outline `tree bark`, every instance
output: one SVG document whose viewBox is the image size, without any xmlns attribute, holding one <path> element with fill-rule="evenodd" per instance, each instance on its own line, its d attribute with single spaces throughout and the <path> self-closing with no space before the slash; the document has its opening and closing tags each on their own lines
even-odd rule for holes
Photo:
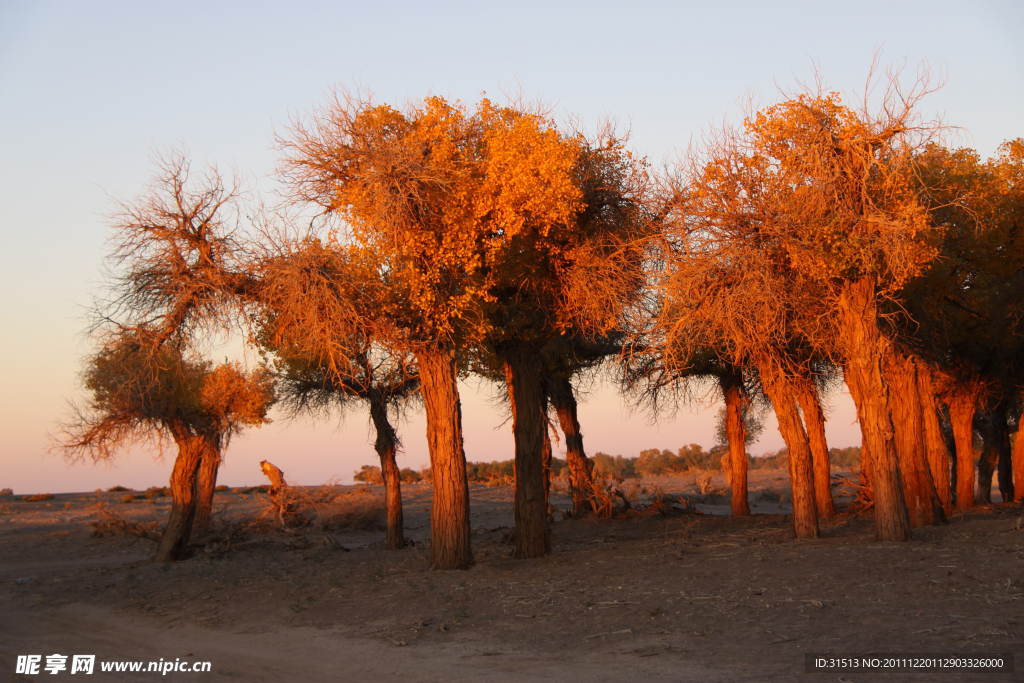
<svg viewBox="0 0 1024 683">
<path fill-rule="evenodd" d="M 831 518 L 837 516 L 831 491 L 830 459 L 825 432 L 825 419 L 814 383 L 809 377 L 795 377 L 794 386 L 802 412 L 813 460 L 814 484 L 817 511 L 820 518 Z"/>
<path fill-rule="evenodd" d="M 845 374 L 847 384 L 856 384 L 856 389 L 850 388 L 855 401 L 864 441 L 871 459 L 869 468 L 873 491 L 876 525 L 876 539 L 880 541 L 911 541 L 911 532 L 896 452 L 889 402 L 889 391 L 881 368 L 881 348 L 883 340 L 879 331 L 874 278 L 866 275 L 859 280 L 845 283 L 840 298 L 840 314 L 844 339 L 847 344 Z"/>
<path fill-rule="evenodd" d="M 579 517 L 586 513 L 588 505 L 592 501 L 593 491 L 593 484 L 591 476 L 591 466 L 585 453 L 578 417 L 578 406 L 571 383 L 567 378 L 560 376 L 550 376 L 548 380 L 548 390 L 551 404 L 554 408 L 566 440 L 566 455 L 570 476 L 570 493 L 573 503 L 572 517 Z"/>
<path fill-rule="evenodd" d="M 1024 423 L 1024 413 L 1018 419 L 1018 428 L 1013 450 L 1012 459 L 1012 464 L 1014 483 L 1015 499 L 1024 501 Z"/>
<path fill-rule="evenodd" d="M 743 517 L 751 515 L 748 499 L 746 443 L 746 432 L 742 417 L 744 405 L 748 402 L 743 387 L 743 376 L 737 372 L 718 376 L 726 408 L 726 433 L 729 450 L 729 477 L 731 492 L 731 511 L 733 516 Z"/>
<path fill-rule="evenodd" d="M 1007 422 L 1008 402 L 1000 396 L 993 396 L 988 402 L 986 409 L 982 415 L 981 426 L 984 448 L 978 464 L 979 498 L 988 505 L 992 503 L 991 491 L 993 475 L 998 468 L 998 479 L 1000 491 L 1004 502 L 1013 501 L 1013 489 L 1009 435 L 1009 430 Z"/>
<path fill-rule="evenodd" d="M 939 500 L 934 488 L 925 452 L 925 437 L 921 398 L 918 389 L 917 366 L 913 359 L 888 346 L 884 356 L 885 374 L 893 390 L 890 403 L 899 465 L 903 477 L 904 493 L 912 528 L 941 523 L 944 519 Z"/>
<path fill-rule="evenodd" d="M 438 348 L 420 349 L 416 354 L 426 415 L 428 445 L 431 465 L 433 496 L 431 515 L 431 534 L 430 565 L 431 569 L 468 569 L 473 563 L 470 534 L 468 483 L 461 425 L 461 407 L 457 385 L 454 355 L 450 350 Z"/>
<path fill-rule="evenodd" d="M 379 390 L 371 389 L 369 398 L 370 414 L 376 433 L 374 446 L 380 460 L 385 489 L 385 499 L 387 526 L 386 548 L 392 550 L 405 548 L 403 512 L 400 473 L 396 458 L 397 450 L 399 443 L 396 432 L 390 422 L 387 412 L 387 402 Z"/>
<path fill-rule="evenodd" d="M 932 376 L 932 368 L 922 361 L 918 365 L 918 388 L 924 425 L 926 454 L 935 490 L 946 516 L 952 514 L 952 499 L 950 469 L 950 454 L 943 434 L 939 417 L 939 408 L 936 391 Z"/>
<path fill-rule="evenodd" d="M 522 559 L 541 557 L 550 552 L 550 533 L 548 524 L 544 480 L 543 446 L 546 435 L 546 420 L 542 414 L 546 398 L 542 388 L 539 356 L 522 347 L 514 346 L 503 352 L 507 386 L 512 411 L 515 446 L 515 558 Z"/>
<path fill-rule="evenodd" d="M 952 384 L 947 400 L 951 425 L 956 443 L 956 509 L 964 510 L 975 506 L 975 460 L 973 444 L 973 425 L 977 401 L 980 391 L 980 385 L 976 380 Z"/>
<path fill-rule="evenodd" d="M 188 557 L 188 545 L 194 521 L 196 509 L 196 487 L 197 473 L 205 447 L 203 437 L 192 433 L 187 427 L 180 426 L 172 429 L 172 435 L 178 447 L 178 451 L 170 481 L 172 504 L 170 515 L 153 560 L 159 563 L 174 562 Z"/>
<path fill-rule="evenodd" d="M 205 441 L 207 445 L 202 455 L 198 471 L 196 510 L 192 528 L 194 533 L 203 534 L 209 531 L 211 523 L 213 502 L 216 486 L 217 475 L 221 461 L 220 437 L 216 435 L 212 438 Z M 217 444 L 219 446 L 214 449 L 213 444 Z"/>
<path fill-rule="evenodd" d="M 542 443 L 542 458 L 544 474 L 544 496 L 545 508 L 548 513 L 552 511 L 550 500 L 551 473 L 553 461 L 553 454 L 547 417 L 547 412 L 545 409 L 542 413 L 544 436 Z"/>
<path fill-rule="evenodd" d="M 796 538 L 817 538 L 819 534 L 818 520 L 814 492 L 812 457 L 807 437 L 800 419 L 791 384 L 777 365 L 777 361 L 770 359 L 757 363 L 763 386 L 774 407 L 780 431 L 787 445 L 793 508 L 793 531 Z"/>
</svg>

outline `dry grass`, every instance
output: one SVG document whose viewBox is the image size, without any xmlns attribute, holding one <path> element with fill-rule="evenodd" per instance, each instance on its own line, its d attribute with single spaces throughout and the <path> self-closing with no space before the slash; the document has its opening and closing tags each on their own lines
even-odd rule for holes
<svg viewBox="0 0 1024 683">
<path fill-rule="evenodd" d="M 385 514 L 384 497 L 366 487 L 349 490 L 330 484 L 319 487 L 291 487 L 284 493 L 285 505 L 290 512 L 282 519 L 284 527 L 310 527 L 319 531 L 362 530 L 382 528 Z M 265 509 L 263 516 L 277 516 L 279 508 L 275 503 Z"/>
<path fill-rule="evenodd" d="M 93 507 L 99 518 L 89 524 L 93 527 L 92 535 L 96 537 L 113 536 L 129 536 L 159 542 L 161 533 L 160 523 L 156 521 L 139 523 L 128 520 L 116 511 L 108 508 L 101 502 Z"/>
</svg>

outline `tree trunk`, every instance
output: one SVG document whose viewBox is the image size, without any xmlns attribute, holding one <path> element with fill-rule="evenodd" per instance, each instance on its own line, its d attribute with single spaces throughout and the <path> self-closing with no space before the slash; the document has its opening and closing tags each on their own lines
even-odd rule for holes
<svg viewBox="0 0 1024 683">
<path fill-rule="evenodd" d="M 861 467 L 859 475 L 859 484 L 867 489 L 861 489 L 859 497 L 865 501 L 871 499 L 873 507 L 873 490 L 871 485 L 870 468 L 872 460 L 865 437 L 861 429 L 862 437 L 861 449 L 860 453 Z M 846 379 L 846 384 L 856 407 L 860 402 L 858 385 Z"/>
<path fill-rule="evenodd" d="M 796 377 L 794 381 L 794 387 L 802 412 L 813 460 L 814 484 L 817 511 L 820 518 L 831 518 L 837 516 L 831 491 L 830 459 L 825 432 L 825 419 L 814 383 L 809 377 Z"/>
<path fill-rule="evenodd" d="M 780 431 L 787 445 L 793 508 L 793 531 L 796 538 L 817 538 L 819 534 L 818 520 L 814 492 L 812 457 L 807 437 L 800 419 L 791 383 L 783 374 L 776 361 L 770 359 L 757 363 L 763 386 L 774 407 Z"/>
<path fill-rule="evenodd" d="M 848 384 L 856 384 L 856 389 L 850 388 L 855 401 L 864 441 L 871 459 L 869 470 L 872 484 L 876 523 L 876 539 L 880 541 L 911 541 L 910 523 L 904 499 L 902 481 L 897 460 L 889 403 L 889 392 L 881 367 L 881 346 L 883 342 L 879 331 L 874 278 L 867 275 L 859 280 L 845 283 L 840 299 L 840 312 L 846 351 L 845 377 Z"/>
<path fill-rule="evenodd" d="M 513 347 L 502 353 L 505 366 L 507 387 L 511 405 L 515 446 L 515 558 L 522 559 L 541 557 L 550 552 L 550 533 L 548 524 L 544 480 L 543 446 L 546 433 L 546 418 L 542 415 L 546 398 L 542 389 L 539 356 L 521 347 Z"/>
<path fill-rule="evenodd" d="M 466 569 L 473 565 L 470 531 L 468 483 L 461 425 L 461 407 L 457 385 L 454 355 L 450 350 L 432 348 L 419 350 L 416 354 L 426 415 L 428 445 L 431 465 L 433 496 L 431 515 L 431 534 L 430 565 L 431 569 Z"/>
<path fill-rule="evenodd" d="M 192 528 L 195 534 L 206 534 L 210 529 L 213 503 L 219 466 L 221 462 L 221 451 L 219 447 L 213 448 L 214 444 L 220 444 L 221 440 L 218 435 L 206 441 L 207 446 L 201 458 L 198 473 L 196 510 Z"/>
<path fill-rule="evenodd" d="M 744 392 L 742 375 L 738 373 L 731 373 L 718 376 L 726 408 L 726 433 L 729 450 L 729 477 L 731 492 L 731 511 L 733 516 L 741 517 L 750 516 L 747 481 L 746 432 L 742 417 L 744 405 L 748 402 Z"/>
<path fill-rule="evenodd" d="M 936 392 L 932 376 L 932 368 L 925 363 L 918 362 L 918 389 L 921 405 L 925 436 L 926 455 L 934 486 L 945 515 L 952 515 L 952 500 L 950 470 L 950 456 L 941 426 Z"/>
<path fill-rule="evenodd" d="M 547 412 L 545 409 L 542 413 L 544 436 L 542 443 L 542 458 L 544 474 L 544 496 L 545 508 L 548 513 L 552 511 L 550 500 L 551 473 L 553 461 L 553 454 L 547 417 Z"/>
<path fill-rule="evenodd" d="M 993 396 L 988 402 L 981 421 L 984 448 L 978 464 L 979 496 L 982 501 L 988 504 L 992 503 L 991 492 L 993 475 L 998 467 L 998 478 L 1000 491 L 1004 502 L 1013 501 L 1013 488 L 1010 452 L 1009 431 L 1007 422 L 1008 402 L 1001 397 Z"/>
<path fill-rule="evenodd" d="M 588 502 L 592 502 L 593 484 L 591 476 L 591 467 L 584 450 L 583 439 L 578 420 L 578 406 L 571 383 L 567 378 L 560 376 L 548 377 L 548 388 L 551 404 L 554 408 L 566 440 L 566 455 L 570 476 L 570 492 L 573 502 L 572 517 L 582 516 L 587 510 Z"/>
<path fill-rule="evenodd" d="M 941 523 L 944 517 L 927 462 L 925 447 L 924 419 L 918 386 L 917 365 L 912 358 L 888 346 L 884 358 L 886 376 L 893 390 L 890 403 L 900 470 L 903 476 L 904 493 L 912 528 Z"/>
<path fill-rule="evenodd" d="M 1004 503 L 1013 502 L 1015 498 L 1015 487 L 1013 480 L 1012 452 L 1009 437 L 1009 430 L 1007 422 L 1008 403 L 1004 400 L 1001 415 L 1001 434 L 999 442 L 999 454 L 997 476 L 1001 495 Z"/>
<path fill-rule="evenodd" d="M 399 442 L 395 431 L 388 418 L 386 401 L 380 391 L 372 388 L 369 396 L 370 414 L 376 433 L 374 446 L 380 460 L 385 489 L 385 498 L 387 525 L 386 548 L 392 550 L 405 548 L 403 513 L 401 494 L 400 472 L 396 460 L 396 455 Z"/>
<path fill-rule="evenodd" d="M 960 510 L 975 507 L 975 461 L 973 445 L 973 424 L 977 401 L 980 391 L 980 384 L 975 381 L 952 384 L 947 400 L 951 425 L 956 443 L 956 508 Z"/>
<path fill-rule="evenodd" d="M 170 481 L 172 505 L 168 521 L 154 557 L 154 562 L 163 563 L 181 560 L 188 556 L 188 546 L 196 511 L 196 487 L 197 473 L 205 448 L 203 437 L 193 434 L 186 427 L 177 427 L 171 430 L 178 449 Z"/>
<path fill-rule="evenodd" d="M 1012 465 L 1014 481 L 1015 499 L 1024 501 L 1024 423 L 1024 413 L 1018 417 L 1018 426 L 1017 435 L 1014 444 L 1012 458 Z"/>
</svg>

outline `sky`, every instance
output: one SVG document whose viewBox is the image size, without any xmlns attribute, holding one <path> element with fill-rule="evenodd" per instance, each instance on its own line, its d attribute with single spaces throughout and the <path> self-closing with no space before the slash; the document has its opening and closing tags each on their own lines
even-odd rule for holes
<svg viewBox="0 0 1024 683">
<path fill-rule="evenodd" d="M 172 460 L 136 448 L 111 463 L 70 465 L 49 450 L 49 435 L 81 393 L 77 378 L 91 342 L 84 334 L 88 306 L 102 284 L 101 264 L 110 250 L 108 217 L 116 200 L 137 196 L 148 182 L 153 154 L 184 144 L 194 161 L 244 173 L 259 192 L 274 193 L 275 135 L 286 133 L 290 118 L 316 108 L 334 86 L 368 87 L 384 102 L 397 104 L 435 94 L 473 104 L 484 94 L 498 101 L 515 92 L 550 103 L 562 121 L 574 116 L 592 129 L 605 117 L 631 130 L 631 148 L 659 168 L 677 158 L 704 129 L 741 118 L 744 101 L 769 104 L 818 74 L 850 102 L 863 92 L 874 54 L 880 51 L 882 66 L 905 64 L 909 82 L 924 63 L 943 86 L 921 103 L 921 114 L 948 123 L 950 145 L 973 147 L 988 157 L 1003 140 L 1024 136 L 1024 4 L 1007 2 L 631 2 L 448 2 L 173 2 L 0 2 L 0 382 L 0 485 L 21 493 L 83 491 L 119 485 L 139 488 L 167 483 Z M 376 462 L 366 416 L 354 410 L 343 421 L 294 422 L 276 413 L 274 423 L 232 441 L 220 478 L 229 485 L 262 483 L 257 462 L 268 458 L 296 483 L 317 484 L 338 477 L 347 481 L 359 466 Z M 597 382 L 580 409 L 586 450 L 634 456 L 644 449 L 713 444 L 714 398 L 657 420 L 630 410 L 607 383 Z M 462 387 L 467 458 L 473 462 L 512 458 L 511 426 L 490 389 L 470 383 Z M 835 394 L 827 430 L 831 446 L 860 445 L 850 397 Z M 406 448 L 399 465 L 417 468 L 428 463 L 423 417 L 414 415 L 399 428 Z M 777 450 L 784 445 L 771 419 L 753 453 Z"/>
</svg>

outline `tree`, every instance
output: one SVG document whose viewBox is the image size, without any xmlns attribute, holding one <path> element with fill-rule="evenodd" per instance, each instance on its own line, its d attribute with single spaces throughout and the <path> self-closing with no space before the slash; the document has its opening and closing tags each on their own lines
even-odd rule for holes
<svg viewBox="0 0 1024 683">
<path fill-rule="evenodd" d="M 173 508 L 157 553 L 158 562 L 178 559 L 184 555 L 196 515 L 196 472 L 203 462 L 200 525 L 206 525 L 221 449 L 242 426 L 262 424 L 273 398 L 272 383 L 261 369 L 248 374 L 233 366 L 213 368 L 190 353 L 207 332 L 228 330 L 237 310 L 224 293 L 247 293 L 253 285 L 239 265 L 245 256 L 236 235 L 241 192 L 237 176 L 229 186 L 213 166 L 195 175 L 183 151 L 174 151 L 156 158 L 156 169 L 150 188 L 132 201 L 120 201 L 112 218 L 114 230 L 106 294 L 97 298 L 90 315 L 102 348 L 88 360 L 83 377 L 91 397 L 63 427 L 57 446 L 70 458 L 109 459 L 117 449 L 140 441 L 172 439 L 179 448 L 171 480 Z"/>
<path fill-rule="evenodd" d="M 208 521 L 217 468 L 230 437 L 248 426 L 258 426 L 267 422 L 266 412 L 273 401 L 273 381 L 263 368 L 247 373 L 231 363 L 212 368 L 210 363 L 184 359 L 172 346 L 154 347 L 140 341 L 138 332 L 110 339 L 86 364 L 82 382 L 91 396 L 63 426 L 58 443 L 67 458 L 74 460 L 89 457 L 95 461 L 113 458 L 117 451 L 139 443 L 173 441 L 178 449 L 170 482 L 172 509 L 154 560 L 161 563 L 184 558 L 188 551 L 188 542 L 194 526 L 204 527 Z"/>
<path fill-rule="evenodd" d="M 578 291 L 586 277 L 623 268 L 629 261 L 621 244 L 607 239 L 600 227 L 609 210 L 583 201 L 580 179 L 590 179 L 601 192 L 606 189 L 587 168 L 599 157 L 623 153 L 615 148 L 588 151 L 578 139 L 561 136 L 550 121 L 539 115 L 482 101 L 474 112 L 435 97 L 401 111 L 356 95 L 343 93 L 309 120 L 296 122 L 289 138 L 281 141 L 288 155 L 283 170 L 300 198 L 318 203 L 328 216 L 342 220 L 329 247 L 367 262 L 382 284 L 364 307 L 352 312 L 374 330 L 374 340 L 416 356 L 427 415 L 435 500 L 432 527 L 432 567 L 463 568 L 472 563 L 468 526 L 468 506 L 455 361 L 457 352 L 487 343 L 503 361 L 513 407 L 517 454 L 517 557 L 535 557 L 549 548 L 543 485 L 544 427 L 537 353 L 557 327 L 542 314 L 555 304 L 581 321 L 608 301 Z M 600 308 L 601 324 L 608 322 L 607 306 Z"/>
<path fill-rule="evenodd" d="M 308 242 L 299 251 L 274 259 L 262 270 L 268 292 L 274 292 L 263 300 L 266 307 L 260 335 L 263 348 L 276 354 L 282 403 L 291 414 L 327 414 L 337 409 L 342 413 L 353 403 L 367 404 L 375 435 L 374 448 L 378 454 L 385 492 L 387 523 L 386 548 L 400 549 L 405 547 L 400 471 L 395 457 L 402 444 L 389 417 L 404 410 L 407 401 L 414 400 L 419 390 L 419 377 L 412 357 L 374 344 L 364 331 L 344 327 L 345 290 L 332 287 L 338 284 L 337 260 L 318 243 Z M 334 318 L 343 322 L 340 329 L 333 324 Z M 340 338 L 329 337 L 333 333 L 347 335 Z"/>
<path fill-rule="evenodd" d="M 475 210 L 481 172 L 475 120 L 461 107 L 436 97 L 401 111 L 356 94 L 342 93 L 307 120 L 294 121 L 289 137 L 279 141 L 286 154 L 282 172 L 300 200 L 321 205 L 325 216 L 341 221 L 327 246 L 351 261 L 367 264 L 368 285 L 379 284 L 371 294 L 356 289 L 341 321 L 373 330 L 375 339 L 387 347 L 412 354 L 417 362 L 426 414 L 434 499 L 431 517 L 431 567 L 438 569 L 468 568 L 474 562 L 470 542 L 468 487 L 454 353 L 475 329 L 470 314 L 480 294 L 475 272 L 484 267 L 490 226 L 481 221 Z"/>
<path fill-rule="evenodd" d="M 1024 250 L 1024 140 L 1019 139 L 1002 144 L 996 156 L 983 162 L 974 150 L 928 147 L 918 156 L 919 180 L 928 206 L 930 219 L 942 232 L 937 247 L 939 256 L 921 276 L 908 282 L 902 295 L 914 324 L 901 331 L 904 342 L 928 360 L 939 378 L 937 390 L 945 395 L 956 440 L 957 508 L 974 506 L 975 477 L 972 436 L 975 413 L 980 400 L 986 400 L 985 432 L 992 447 L 979 465 L 982 491 L 991 487 L 992 469 L 998 466 L 1000 488 L 1006 501 L 1015 496 L 1008 436 L 1007 410 L 1024 382 L 1021 299 L 1019 295 L 1024 279 L 1020 266 Z"/>
<path fill-rule="evenodd" d="M 733 332 L 731 342 L 749 349 L 777 413 L 792 393 L 789 378 L 795 374 L 781 359 L 798 357 L 787 351 L 797 342 L 841 363 L 857 407 L 874 485 L 877 537 L 881 540 L 907 540 L 911 536 L 893 434 L 889 384 L 881 366 L 886 342 L 880 325 L 879 299 L 888 300 L 935 255 L 925 238 L 931 226 L 911 179 L 915 152 L 921 148 L 930 130 L 915 118 L 915 106 L 928 90 L 926 79 L 904 92 L 894 75 L 878 113 L 844 107 L 837 93 L 807 91 L 748 117 L 741 132 L 728 130 L 697 165 L 699 176 L 682 202 L 698 218 L 690 221 L 690 253 L 713 252 L 735 285 L 724 291 L 717 270 L 690 280 L 684 292 L 699 298 L 706 310 L 709 289 L 724 294 L 714 302 L 724 308 L 714 316 Z M 805 449 L 788 443 L 791 461 Z M 788 353 L 764 355 L 764 350 L 785 349 Z M 737 320 L 750 321 L 742 329 Z"/>
</svg>

